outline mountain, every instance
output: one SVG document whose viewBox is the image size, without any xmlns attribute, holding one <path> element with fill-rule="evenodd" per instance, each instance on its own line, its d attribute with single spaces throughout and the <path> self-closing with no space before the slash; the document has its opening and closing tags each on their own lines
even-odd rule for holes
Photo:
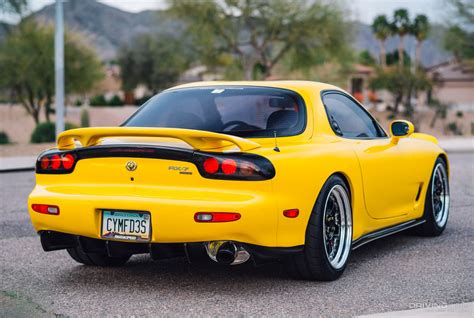
<svg viewBox="0 0 474 318">
<path fill-rule="evenodd" d="M 91 0 L 70 0 L 64 3 L 64 16 L 66 25 L 74 30 L 84 33 L 90 40 L 101 58 L 106 60 L 115 58 L 120 47 L 130 43 L 135 36 L 145 33 L 157 33 L 178 34 L 181 24 L 177 21 L 167 17 L 165 11 L 154 11 L 150 10 L 137 13 L 128 12 Z M 423 44 L 422 53 L 422 60 L 425 66 L 435 65 L 445 61 L 450 57 L 449 53 L 441 49 L 441 35 L 440 28 L 438 27 Z M 356 22 L 356 34 L 354 39 L 353 46 L 356 50 L 367 50 L 375 56 L 379 54 L 379 45 L 372 33 L 370 26 Z M 32 14 L 34 18 L 41 21 L 54 22 L 55 7 L 53 3 Z M 410 55 L 414 55 L 415 45 L 415 40 L 411 35 L 405 38 L 406 50 Z M 387 40 L 386 47 L 388 52 L 395 50 L 398 44 L 398 37 L 392 37 Z"/>
<path fill-rule="evenodd" d="M 165 18 L 163 11 L 151 11 L 149 10 L 136 13 L 127 12 L 92 0 L 70 0 L 63 3 L 64 9 L 64 20 L 66 25 L 73 30 L 83 33 L 97 50 L 97 52 L 102 59 L 112 59 L 116 57 L 118 49 L 123 45 L 129 44 L 136 35 L 147 33 L 158 33 L 162 32 L 167 33 L 172 32 L 176 29 L 177 22 Z M 33 16 L 36 20 L 54 23 L 55 11 L 55 5 L 51 4 L 34 13 Z"/>
</svg>

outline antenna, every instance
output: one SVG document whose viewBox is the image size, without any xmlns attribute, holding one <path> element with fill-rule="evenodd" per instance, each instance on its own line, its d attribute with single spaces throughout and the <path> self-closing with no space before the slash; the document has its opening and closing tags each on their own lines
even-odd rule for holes
<svg viewBox="0 0 474 318">
<path fill-rule="evenodd" d="M 274 137 L 275 147 L 273 149 L 274 151 L 279 152 L 280 152 L 280 150 L 277 144 L 277 132 L 278 131 L 274 130 Z"/>
</svg>

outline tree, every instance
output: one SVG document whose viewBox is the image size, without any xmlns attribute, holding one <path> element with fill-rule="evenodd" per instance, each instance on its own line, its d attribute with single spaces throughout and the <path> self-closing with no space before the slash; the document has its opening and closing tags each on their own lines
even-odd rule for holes
<svg viewBox="0 0 474 318">
<path fill-rule="evenodd" d="M 10 90 L 12 94 L 25 108 L 37 125 L 40 120 L 40 112 L 44 108 L 46 120 L 49 121 L 54 92 L 54 30 L 52 26 L 39 24 L 31 20 L 20 22 L 0 45 L 0 69 L 2 70 L 0 78 L 0 88 Z M 65 88 L 67 93 L 76 92 L 84 92 L 91 88 L 102 75 L 102 67 L 95 54 L 85 43 L 83 38 L 76 34 L 66 31 L 65 40 Z"/>
<path fill-rule="evenodd" d="M 21 16 L 25 10 L 26 10 L 28 5 L 28 1 L 26 0 L 1 0 L 0 3 L 0 12 L 5 13 L 16 14 Z"/>
<path fill-rule="evenodd" d="M 359 53 L 358 61 L 360 64 L 368 66 L 372 66 L 376 65 L 376 61 L 369 51 L 368 50 L 364 50 Z"/>
<path fill-rule="evenodd" d="M 428 90 L 433 85 L 427 77 L 425 72 L 419 70 L 413 73 L 407 68 L 402 68 L 390 67 L 385 70 L 379 70 L 376 76 L 371 79 L 369 83 L 370 88 L 376 90 L 385 89 L 392 94 L 394 101 L 393 115 L 396 116 L 399 111 L 399 105 L 404 99 L 404 97 L 408 97 L 405 104 L 406 110 L 405 109 L 406 115 L 411 116 L 414 111 L 410 102 L 409 99 L 413 90 L 420 91 Z"/>
<path fill-rule="evenodd" d="M 374 20 L 372 26 L 372 30 L 376 37 L 379 42 L 380 48 L 380 61 L 382 68 L 386 68 L 386 57 L 385 42 L 392 32 L 392 28 L 385 15 L 378 15 Z"/>
<path fill-rule="evenodd" d="M 399 35 L 399 44 L 398 48 L 399 60 L 399 67 L 402 68 L 404 64 L 404 38 L 407 33 L 409 33 L 411 27 L 408 10 L 404 9 L 399 9 L 394 12 L 392 26 L 392 33 Z"/>
<path fill-rule="evenodd" d="M 474 65 L 474 33 L 473 29 L 474 23 L 474 5 L 472 1 L 464 0 L 450 0 L 449 3 L 454 12 L 453 13 L 450 22 L 449 28 L 445 35 L 444 44 L 445 49 L 452 51 L 457 59 L 468 60 Z"/>
<path fill-rule="evenodd" d="M 298 1 L 288 0 L 209 0 L 205 1 L 187 0 L 170 0 L 170 12 L 186 23 L 187 33 L 192 34 L 201 59 L 210 66 L 220 66 L 215 62 L 224 59 L 229 59 L 243 71 L 244 78 L 248 80 L 252 79 L 269 77 L 276 66 L 285 58 L 291 58 L 293 66 L 302 68 L 329 60 L 346 53 L 349 41 L 347 37 L 347 25 L 344 21 L 342 10 L 334 4 L 319 0 L 302 0 Z"/>
<path fill-rule="evenodd" d="M 425 15 L 421 14 L 416 16 L 412 25 L 410 33 L 415 36 L 416 40 L 415 66 L 416 67 L 418 67 L 420 63 L 421 59 L 421 48 L 423 41 L 427 38 L 430 27 L 428 19 Z"/>
<path fill-rule="evenodd" d="M 182 72 L 186 70 L 190 63 L 190 53 L 186 51 L 180 41 L 169 35 L 161 35 L 154 37 L 150 35 L 141 35 L 133 40 L 133 42 L 130 46 L 122 47 L 119 54 L 118 63 L 121 68 L 121 76 L 125 90 L 131 90 L 140 84 L 144 84 L 155 93 L 176 83 Z"/>
<path fill-rule="evenodd" d="M 438 118 L 444 119 L 447 117 L 447 113 L 449 109 L 451 106 L 450 104 L 441 102 L 437 99 L 432 99 L 428 101 L 428 106 L 434 110 L 434 114 L 430 123 L 430 128 L 434 128 L 435 125 Z"/>
</svg>

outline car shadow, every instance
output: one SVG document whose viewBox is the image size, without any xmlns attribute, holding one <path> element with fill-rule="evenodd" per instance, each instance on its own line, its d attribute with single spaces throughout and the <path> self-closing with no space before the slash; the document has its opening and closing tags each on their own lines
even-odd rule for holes
<svg viewBox="0 0 474 318">
<path fill-rule="evenodd" d="M 199 263 L 190 263 L 184 258 L 154 261 L 147 255 L 136 255 L 125 266 L 117 268 L 102 268 L 79 265 L 71 267 L 62 277 L 62 284 L 74 284 L 85 280 L 93 284 L 107 285 L 108 289 L 121 288 L 125 285 L 131 288 L 145 288 L 142 286 L 149 286 L 156 290 L 162 288 L 167 290 L 174 288 L 178 289 L 191 287 L 194 291 L 198 290 L 207 291 L 218 288 L 220 292 L 226 293 L 235 288 L 254 286 L 257 290 L 266 286 L 289 281 L 293 284 L 314 284 L 314 282 L 302 281 L 296 281 L 288 275 L 281 263 L 275 262 L 257 265 L 250 261 L 244 264 L 236 266 L 222 266 L 211 262 Z M 368 270 L 368 264 L 376 258 L 377 260 L 394 257 L 408 249 L 417 249 L 428 243 L 426 238 L 411 235 L 404 233 L 400 233 L 372 242 L 359 248 L 352 252 L 351 259 L 341 280 L 347 280 L 353 275 L 366 275 Z M 321 285 L 328 284 L 322 282 Z"/>
</svg>

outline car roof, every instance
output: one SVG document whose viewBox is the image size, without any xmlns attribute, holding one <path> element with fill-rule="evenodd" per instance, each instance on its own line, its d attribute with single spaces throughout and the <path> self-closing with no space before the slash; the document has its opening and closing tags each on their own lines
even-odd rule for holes
<svg viewBox="0 0 474 318">
<path fill-rule="evenodd" d="M 312 81 L 288 80 L 279 80 L 277 81 L 205 81 L 189 83 L 181 85 L 176 86 L 169 89 L 170 90 L 185 88 L 201 87 L 226 86 L 242 86 L 265 87 L 282 88 L 291 90 L 297 92 L 318 92 L 324 90 L 341 90 L 339 87 L 332 85 L 324 83 Z"/>
</svg>

